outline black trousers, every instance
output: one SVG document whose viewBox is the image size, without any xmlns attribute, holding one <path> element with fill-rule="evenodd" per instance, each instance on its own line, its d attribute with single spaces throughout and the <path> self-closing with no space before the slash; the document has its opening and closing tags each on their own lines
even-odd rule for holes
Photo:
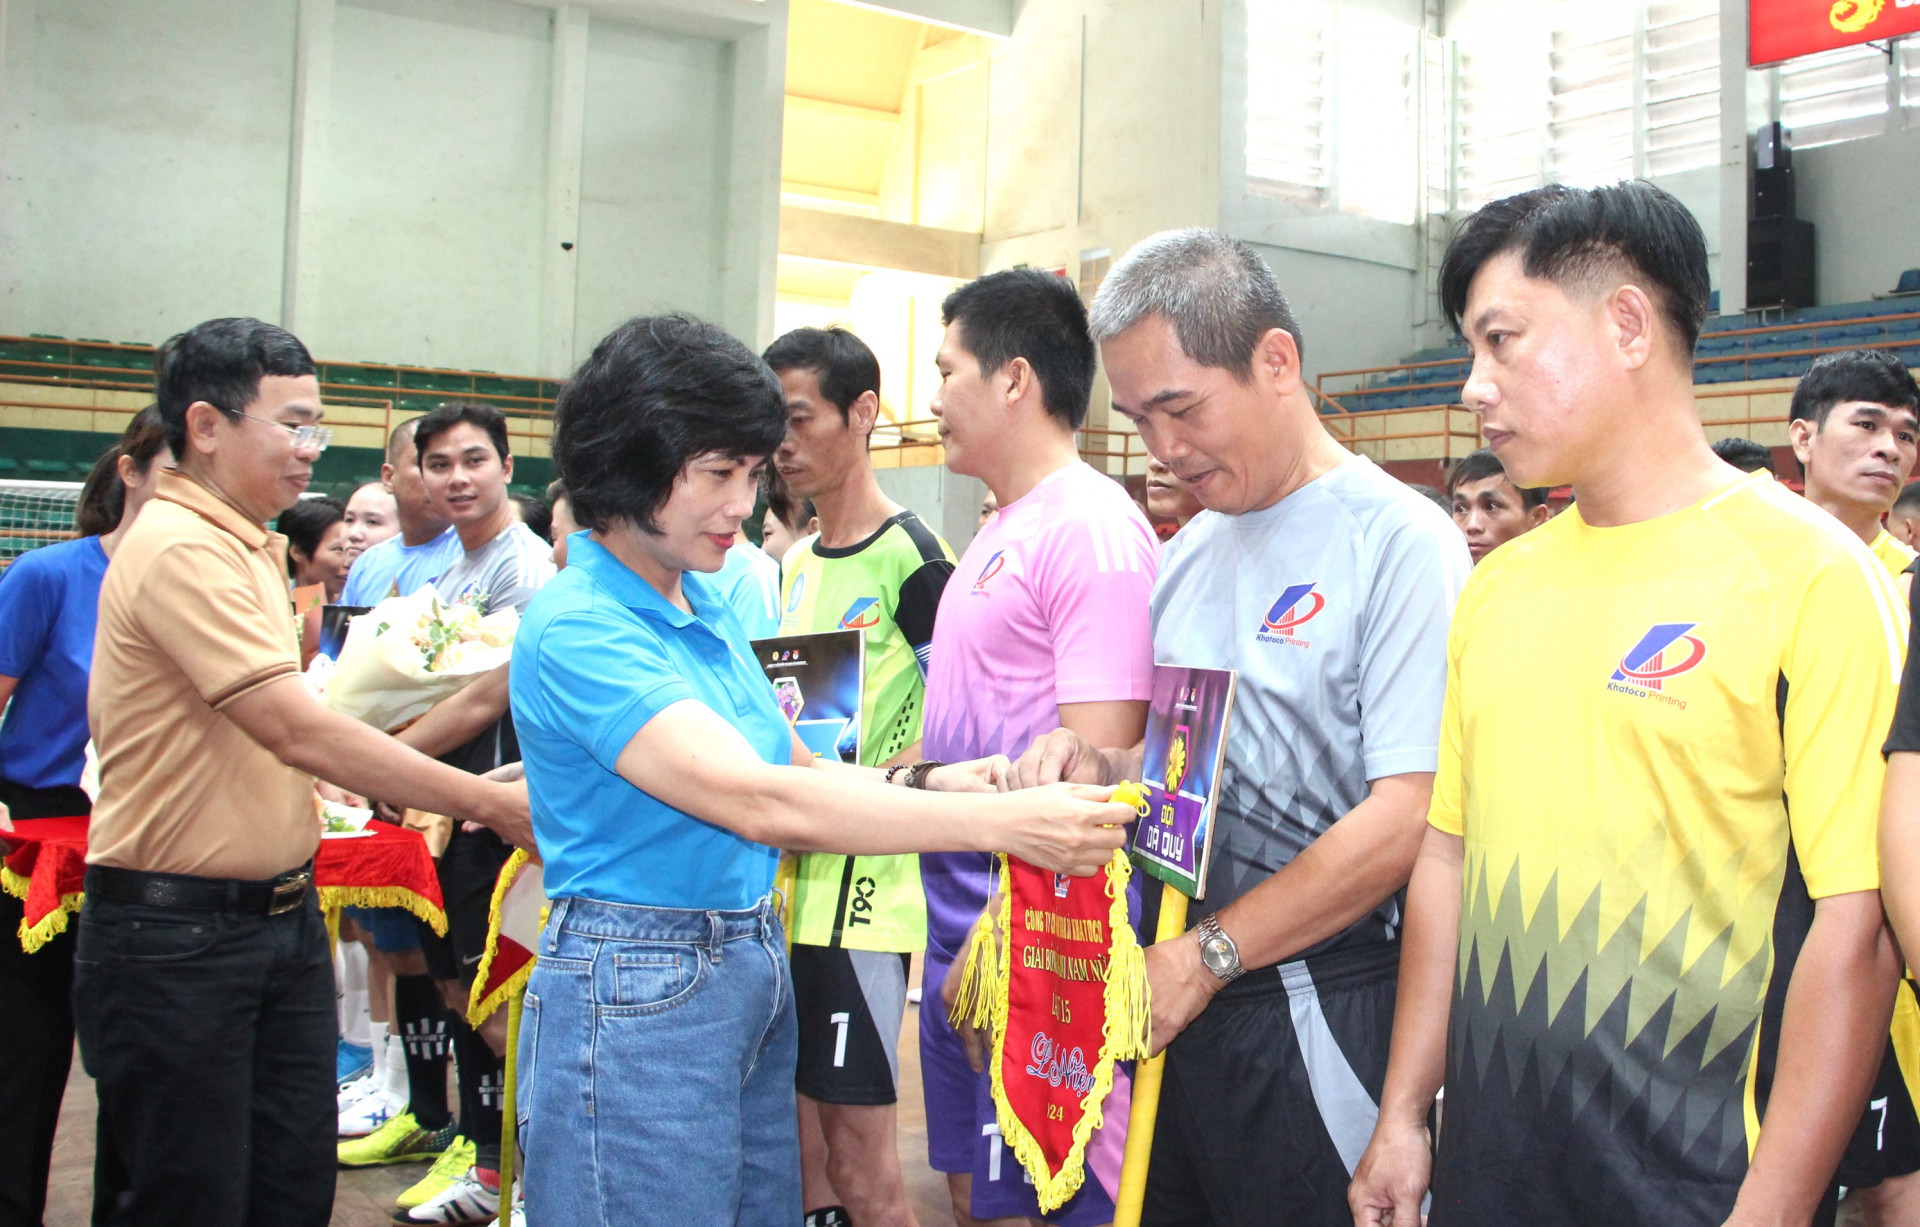
<svg viewBox="0 0 1920 1227">
<path fill-rule="evenodd" d="M 62 933 L 30 956 L 22 950 L 18 934 L 23 916 L 22 901 L 0 892 L 0 1031 L 11 1053 L 4 1076 L 0 1076 L 0 1227 L 37 1227 L 42 1224 L 55 1131 L 70 1069 L 74 1038 L 71 1005 L 73 933 Z M 71 816 L 90 812 L 87 794 L 75 787 L 35 789 L 0 779 L 0 799 L 17 819 Z"/>
<path fill-rule="evenodd" d="M 156 908 L 104 900 L 90 891 L 80 917 L 74 954 L 74 1010 L 82 1058 L 96 1082 L 103 1125 L 125 1181 L 119 1190 L 97 1183 L 93 1223 L 165 1227 L 327 1227 L 336 1183 L 335 990 L 327 934 L 315 900 L 282 915 Z"/>
</svg>

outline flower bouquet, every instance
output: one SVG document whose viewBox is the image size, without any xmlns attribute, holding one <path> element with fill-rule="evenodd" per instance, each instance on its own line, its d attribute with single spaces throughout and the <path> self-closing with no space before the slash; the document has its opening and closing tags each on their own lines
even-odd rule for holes
<svg viewBox="0 0 1920 1227">
<path fill-rule="evenodd" d="M 484 616 L 474 604 L 445 602 L 431 584 L 408 596 L 389 598 L 352 619 L 336 663 L 317 656 L 307 676 L 327 706 L 388 732 L 400 728 L 481 676 L 508 662 L 519 617 L 510 607 Z"/>
</svg>

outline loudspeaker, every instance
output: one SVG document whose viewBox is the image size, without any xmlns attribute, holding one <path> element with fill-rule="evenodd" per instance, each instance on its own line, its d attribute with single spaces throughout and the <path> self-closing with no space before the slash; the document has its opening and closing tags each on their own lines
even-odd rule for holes
<svg viewBox="0 0 1920 1227">
<path fill-rule="evenodd" d="M 1789 133 L 1780 123 L 1773 123 L 1758 129 L 1754 136 L 1751 162 L 1749 215 L 1754 218 L 1792 218 L 1796 212 L 1795 184 Z"/>
<path fill-rule="evenodd" d="M 1814 226 L 1809 222 L 1789 217 L 1756 218 L 1749 221 L 1747 306 L 1749 310 L 1764 307 L 1812 307 L 1815 303 Z"/>
</svg>

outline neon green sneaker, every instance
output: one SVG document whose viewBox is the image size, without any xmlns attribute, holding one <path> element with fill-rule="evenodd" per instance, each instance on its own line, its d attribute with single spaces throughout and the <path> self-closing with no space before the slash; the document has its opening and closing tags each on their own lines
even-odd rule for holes
<svg viewBox="0 0 1920 1227">
<path fill-rule="evenodd" d="M 456 1136 L 424 1178 L 400 1194 L 396 1200 L 399 1207 L 409 1209 L 422 1205 L 448 1188 L 476 1163 L 477 1145 L 464 1137 Z"/>
<path fill-rule="evenodd" d="M 438 1130 L 423 1129 L 409 1110 L 391 1118 L 366 1137 L 341 1141 L 338 1145 L 339 1166 L 353 1168 L 419 1161 L 438 1157 L 449 1147 L 457 1135 L 457 1127 L 452 1120 Z"/>
</svg>

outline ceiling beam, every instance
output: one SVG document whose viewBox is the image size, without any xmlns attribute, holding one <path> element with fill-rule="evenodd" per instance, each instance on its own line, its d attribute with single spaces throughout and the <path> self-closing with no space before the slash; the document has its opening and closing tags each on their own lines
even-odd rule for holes
<svg viewBox="0 0 1920 1227">
<path fill-rule="evenodd" d="M 782 254 L 866 267 L 905 271 L 966 280 L 979 276 L 981 235 L 783 205 L 781 210 L 779 250 Z"/>
</svg>

